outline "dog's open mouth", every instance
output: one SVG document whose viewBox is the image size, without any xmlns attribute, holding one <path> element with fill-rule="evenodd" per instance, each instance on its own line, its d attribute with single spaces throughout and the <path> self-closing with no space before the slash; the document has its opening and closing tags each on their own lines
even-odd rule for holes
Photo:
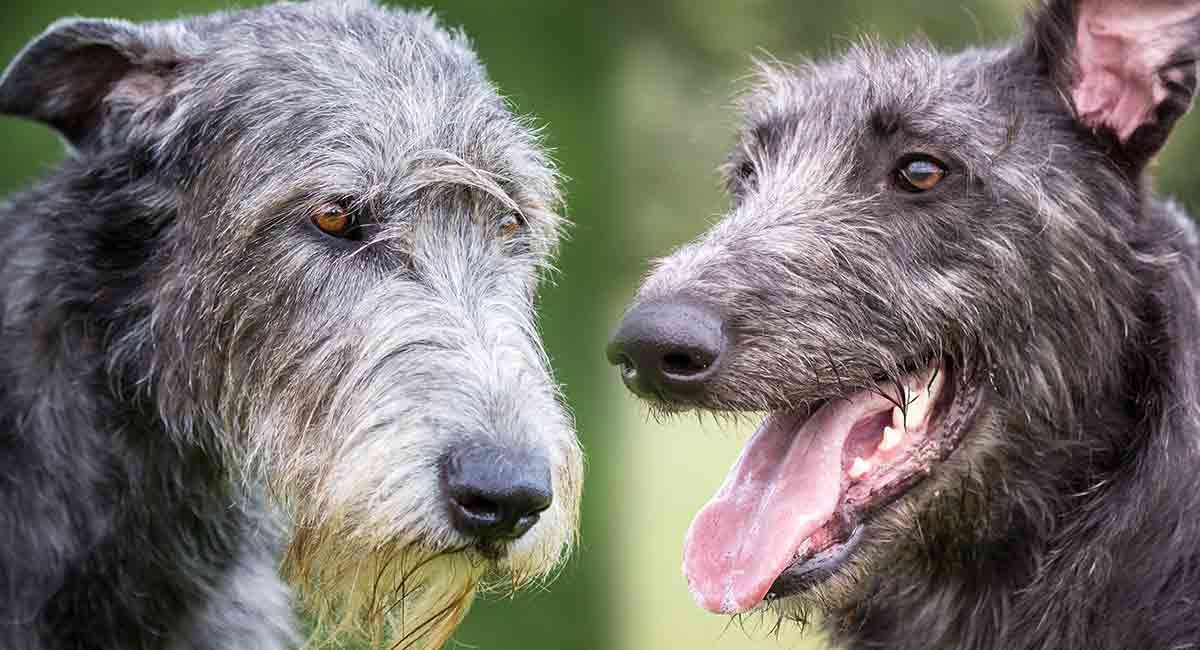
<svg viewBox="0 0 1200 650">
<path fill-rule="evenodd" d="M 864 522 L 916 484 L 956 447 L 977 408 L 981 391 L 957 382 L 952 369 L 943 364 L 906 376 L 903 389 L 903 409 L 897 405 L 901 390 L 889 384 L 803 409 L 770 414 L 750 440 L 719 491 L 694 519 L 685 544 L 684 572 L 693 595 L 702 607 L 717 613 L 733 614 L 750 610 L 766 599 L 793 595 L 829 576 L 848 558 L 861 538 Z"/>
</svg>

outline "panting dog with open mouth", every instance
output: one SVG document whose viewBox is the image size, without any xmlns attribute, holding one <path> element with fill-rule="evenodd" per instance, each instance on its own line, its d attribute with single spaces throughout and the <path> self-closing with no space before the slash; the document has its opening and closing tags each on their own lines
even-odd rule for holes
<svg viewBox="0 0 1200 650">
<path fill-rule="evenodd" d="M 766 413 L 720 490 L 686 533 L 683 568 L 692 593 L 702 607 L 724 615 L 766 610 L 803 621 L 816 608 L 837 641 L 856 648 L 1183 648 L 1200 642 L 1200 307 L 1200 248 L 1194 223 L 1179 205 L 1150 193 L 1146 170 L 1194 99 L 1200 50 L 1200 0 L 1046 0 L 1030 10 L 1027 33 L 1008 46 L 946 55 L 925 44 L 892 47 L 862 43 L 830 62 L 764 66 L 742 104 L 745 125 L 724 170 L 733 203 L 728 215 L 699 239 L 660 261 L 645 282 L 607 350 L 629 388 L 661 412 Z"/>
<path fill-rule="evenodd" d="M 924 374 L 909 376 L 901 404 L 885 390 L 869 389 L 810 408 L 793 409 L 770 414 L 746 448 L 720 491 L 694 520 L 686 542 L 685 569 L 693 594 L 704 607 L 717 613 L 740 613 L 751 609 L 764 599 L 791 595 L 828 576 L 856 545 L 865 519 L 929 472 L 933 461 L 941 460 L 953 449 L 977 403 L 978 389 L 963 401 L 951 400 L 941 367 Z M 947 407 L 934 422 L 934 405 Z"/>
</svg>

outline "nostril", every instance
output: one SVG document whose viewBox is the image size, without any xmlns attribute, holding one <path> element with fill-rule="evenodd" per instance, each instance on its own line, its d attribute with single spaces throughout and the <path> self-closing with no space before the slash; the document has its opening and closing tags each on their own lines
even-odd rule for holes
<svg viewBox="0 0 1200 650">
<path fill-rule="evenodd" d="M 637 369 L 635 364 L 632 359 L 625 355 L 620 355 L 615 358 L 614 365 L 617 365 L 624 379 L 628 381 L 635 379 L 637 375 Z"/>
<path fill-rule="evenodd" d="M 481 521 L 492 521 L 500 518 L 501 512 L 500 506 L 495 502 L 476 494 L 462 493 L 451 496 L 455 504 L 462 510 L 465 515 Z"/>
<path fill-rule="evenodd" d="M 671 352 L 663 356 L 662 363 L 663 370 L 666 374 L 681 377 L 690 377 L 701 373 L 711 366 L 711 359 L 706 360 L 697 355 L 684 352 Z"/>
</svg>

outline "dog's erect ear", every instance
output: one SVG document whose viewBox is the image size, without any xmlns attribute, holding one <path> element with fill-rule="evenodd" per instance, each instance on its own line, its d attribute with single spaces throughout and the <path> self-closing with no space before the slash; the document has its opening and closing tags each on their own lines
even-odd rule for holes
<svg viewBox="0 0 1200 650">
<path fill-rule="evenodd" d="M 132 115 L 152 113 L 167 92 L 171 72 L 179 62 L 179 55 L 164 43 L 165 39 L 131 23 L 107 20 L 67 19 L 57 22 L 20 52 L 0 79 L 0 113 L 40 121 L 56 129 L 77 148 L 84 149 L 100 145 L 110 137 L 118 137 Z"/>
<path fill-rule="evenodd" d="M 1200 54 L 1200 0 L 1048 0 L 1034 19 L 1035 43 L 1065 96 L 1069 98 L 1078 121 L 1084 126 L 1112 137 L 1132 161 L 1145 162 L 1162 148 L 1175 122 L 1190 109 L 1197 89 L 1198 58 Z"/>
</svg>

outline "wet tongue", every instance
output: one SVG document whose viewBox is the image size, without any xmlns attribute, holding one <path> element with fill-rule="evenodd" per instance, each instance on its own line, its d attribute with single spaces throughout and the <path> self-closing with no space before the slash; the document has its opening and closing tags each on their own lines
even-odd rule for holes
<svg viewBox="0 0 1200 650">
<path fill-rule="evenodd" d="M 832 400 L 803 420 L 804 413 L 780 413 L 769 416 L 750 440 L 714 498 L 696 515 L 685 540 L 683 571 L 695 599 L 703 607 L 715 613 L 733 614 L 751 610 L 762 600 L 777 577 L 791 564 L 801 544 L 833 516 L 840 497 L 843 446 L 855 423 L 869 413 L 890 408 L 890 403 L 876 393 L 863 392 L 844 400 Z"/>
</svg>

